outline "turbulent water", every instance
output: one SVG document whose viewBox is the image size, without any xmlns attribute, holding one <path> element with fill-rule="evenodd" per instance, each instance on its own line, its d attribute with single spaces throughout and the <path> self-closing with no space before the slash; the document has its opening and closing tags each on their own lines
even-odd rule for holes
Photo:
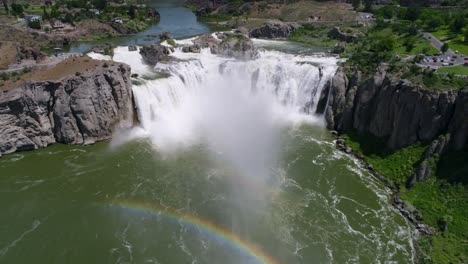
<svg viewBox="0 0 468 264">
<path fill-rule="evenodd" d="M 314 115 L 319 94 L 337 68 L 337 59 L 320 55 L 297 55 L 271 50 L 262 50 L 256 60 L 238 60 L 214 55 L 204 49 L 201 54 L 186 54 L 176 50 L 171 61 L 152 69 L 142 63 L 140 55 L 123 47 L 115 49 L 114 60 L 128 63 L 140 77 L 133 82 L 140 127 L 118 133 L 111 143 L 85 147 L 56 146 L 36 152 L 15 154 L 0 159 L 0 205 L 3 211 L 0 215 L 0 262 L 9 263 L 328 263 L 403 263 L 414 262 L 413 229 L 388 203 L 390 192 L 361 168 L 356 161 L 336 150 L 323 125 L 322 117 Z"/>
</svg>

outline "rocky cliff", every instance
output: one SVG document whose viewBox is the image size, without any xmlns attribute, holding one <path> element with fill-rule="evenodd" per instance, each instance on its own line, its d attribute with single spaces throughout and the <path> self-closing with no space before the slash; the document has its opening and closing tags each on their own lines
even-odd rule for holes
<svg viewBox="0 0 468 264">
<path fill-rule="evenodd" d="M 134 110 L 130 79 L 130 67 L 122 64 L 114 64 L 110 65 L 104 64 L 104 67 L 99 67 L 91 71 L 73 74 L 56 81 L 38 81 L 28 82 L 17 88 L 0 94 L 0 155 L 25 150 L 30 150 L 45 147 L 56 142 L 71 144 L 90 144 L 102 140 L 109 139 L 115 129 L 129 127 L 133 125 Z"/>
<path fill-rule="evenodd" d="M 399 79 L 388 74 L 385 69 L 381 68 L 371 78 L 363 78 L 359 72 L 355 72 L 348 77 L 343 69 L 339 69 L 328 87 L 323 91 L 317 112 L 325 114 L 328 128 L 342 132 L 354 130 L 360 133 L 366 133 L 386 140 L 387 147 L 391 149 L 398 149 L 419 142 L 430 143 L 441 135 L 448 135 L 447 147 L 457 150 L 467 147 L 468 143 L 468 87 L 462 90 L 438 91 L 430 91 L 408 81 Z"/>
</svg>

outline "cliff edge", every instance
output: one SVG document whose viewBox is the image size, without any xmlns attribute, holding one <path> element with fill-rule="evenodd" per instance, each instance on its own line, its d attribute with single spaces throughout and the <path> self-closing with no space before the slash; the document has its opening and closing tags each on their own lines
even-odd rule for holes
<svg viewBox="0 0 468 264">
<path fill-rule="evenodd" d="M 321 105 L 327 105 L 318 109 L 318 113 L 324 113 L 328 128 L 339 132 L 354 131 L 371 135 L 385 140 L 387 147 L 394 150 L 419 142 L 428 143 L 443 135 L 448 135 L 449 139 L 447 147 L 453 150 L 461 150 L 468 146 L 468 122 L 466 118 L 468 114 L 468 87 L 460 90 L 432 91 L 406 80 L 402 80 L 390 74 L 383 68 L 379 68 L 374 75 L 364 79 L 359 71 L 347 75 L 344 69 L 340 68 L 331 81 L 330 85 L 323 91 Z"/>
<path fill-rule="evenodd" d="M 56 142 L 70 144 L 90 144 L 110 138 L 114 130 L 120 128 L 127 128 L 133 126 L 134 111 L 130 77 L 130 67 L 121 63 L 95 61 L 88 58 L 74 58 L 59 64 L 52 69 L 32 73 L 22 79 L 28 80 L 11 89 L 4 89 L 0 93 L 0 156 L 17 151 L 31 150 L 45 147 Z"/>
</svg>

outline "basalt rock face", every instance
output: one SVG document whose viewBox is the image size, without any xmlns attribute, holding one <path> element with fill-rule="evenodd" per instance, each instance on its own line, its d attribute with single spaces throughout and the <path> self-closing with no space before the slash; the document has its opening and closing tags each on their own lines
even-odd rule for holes
<svg viewBox="0 0 468 264">
<path fill-rule="evenodd" d="M 332 80 L 328 89 L 324 89 L 321 99 L 327 101 L 325 108 L 317 109 L 324 111 L 328 128 L 342 132 L 353 131 L 372 135 L 386 140 L 387 147 L 391 149 L 398 149 L 419 142 L 429 143 L 444 134 L 448 133 L 450 139 L 447 143 L 451 149 L 458 150 L 468 146 L 468 123 L 466 119 L 468 112 L 468 87 L 462 90 L 440 91 L 430 91 L 405 80 L 400 80 L 390 75 L 381 67 L 373 77 L 363 80 L 359 72 L 352 74 L 349 78 L 341 68 Z"/>
<path fill-rule="evenodd" d="M 42 148 L 57 142 L 69 144 L 91 144 L 101 140 L 109 139 L 114 131 L 119 128 L 130 128 L 133 124 L 134 110 L 130 79 L 130 68 L 122 63 L 106 68 L 98 69 L 91 73 L 85 73 L 79 76 L 71 76 L 58 81 L 41 81 L 28 83 L 18 88 L 0 94 L 0 155 L 18 151 Z"/>
<path fill-rule="evenodd" d="M 247 36 L 243 34 L 237 33 L 217 33 L 215 38 L 209 34 L 200 36 L 193 41 L 196 46 L 202 48 L 210 48 L 211 53 L 239 59 L 254 59 L 258 57 L 258 51 L 251 39 Z M 189 50 L 184 51 L 189 53 Z"/>
<path fill-rule="evenodd" d="M 250 38 L 244 35 L 240 34 L 226 34 L 219 45 L 217 53 L 227 56 L 234 57 L 240 59 L 255 59 L 258 55 L 258 51 Z"/>
<path fill-rule="evenodd" d="M 262 26 L 258 28 L 252 29 L 250 32 L 250 37 L 256 38 L 273 39 L 284 39 L 288 38 L 291 33 L 295 30 L 299 28 L 298 24 L 291 23 L 277 22 L 267 22 Z"/>
<path fill-rule="evenodd" d="M 140 53 L 142 56 L 144 61 L 148 64 L 152 66 L 154 66 L 159 62 L 168 58 L 168 55 L 175 51 L 174 50 L 173 48 L 172 48 L 157 44 L 153 44 L 155 45 L 147 45 L 140 48 Z"/>
</svg>

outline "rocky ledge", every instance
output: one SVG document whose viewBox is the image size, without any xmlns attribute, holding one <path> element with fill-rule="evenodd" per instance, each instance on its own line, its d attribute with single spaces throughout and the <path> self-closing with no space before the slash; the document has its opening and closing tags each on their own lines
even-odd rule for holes
<svg viewBox="0 0 468 264">
<path fill-rule="evenodd" d="M 418 142 L 429 143 L 435 140 L 442 135 L 447 135 L 448 139 L 444 141 L 444 148 L 459 150 L 468 146 L 468 123 L 466 119 L 468 112 L 468 87 L 462 90 L 432 91 L 387 73 L 385 69 L 381 67 L 371 78 L 362 78 L 361 73 L 357 72 L 347 75 L 343 69 L 339 69 L 333 78 L 330 85 L 323 91 L 317 112 L 325 114 L 328 128 L 339 132 L 354 131 L 375 136 L 385 140 L 388 148 L 393 149 L 398 149 Z"/>
<path fill-rule="evenodd" d="M 296 23 L 287 23 L 279 21 L 271 21 L 266 23 L 262 26 L 257 28 L 252 29 L 249 33 L 250 37 L 256 38 L 269 39 L 287 39 L 291 33 L 300 27 L 300 25 Z"/>
<path fill-rule="evenodd" d="M 158 44 L 154 44 L 152 45 L 148 45 L 141 47 L 140 51 L 139 51 L 142 56 L 143 60 L 149 65 L 154 66 L 159 62 L 163 60 L 167 60 L 169 54 L 174 53 L 174 49 L 169 47 Z"/>
<path fill-rule="evenodd" d="M 249 37 L 242 33 L 217 33 L 217 39 L 211 35 L 203 35 L 194 40 L 195 45 L 198 47 L 209 47 L 211 52 L 211 53 L 225 56 L 232 57 L 239 59 L 255 59 L 258 55 L 258 51 Z"/>
<path fill-rule="evenodd" d="M 133 126 L 134 110 L 130 79 L 130 66 L 111 62 L 97 62 L 91 61 L 96 68 L 67 75 L 59 79 L 51 80 L 29 81 L 14 89 L 0 93 L 0 156 L 17 151 L 31 150 L 46 147 L 56 142 L 70 144 L 91 144 L 101 140 L 109 139 L 115 130 L 119 128 L 127 128 Z"/>
</svg>

